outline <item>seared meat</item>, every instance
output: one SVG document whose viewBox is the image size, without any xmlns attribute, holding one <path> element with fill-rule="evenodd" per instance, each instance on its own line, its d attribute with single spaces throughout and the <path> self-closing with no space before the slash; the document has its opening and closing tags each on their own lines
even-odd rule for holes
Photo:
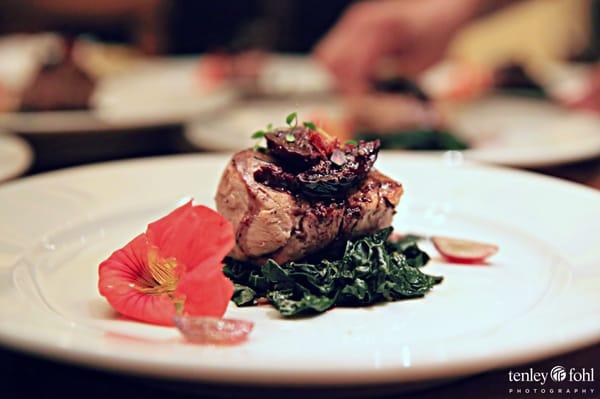
<svg viewBox="0 0 600 399">
<path fill-rule="evenodd" d="M 345 212 L 340 234 L 344 237 L 351 237 L 364 235 L 386 227 L 390 226 L 395 212 L 395 207 L 399 202 L 403 192 L 402 186 L 397 182 L 376 170 L 372 169 L 363 183 L 346 201 Z"/>
<path fill-rule="evenodd" d="M 236 246 L 230 255 L 239 260 L 249 260 L 262 263 L 266 258 L 271 258 L 280 263 L 299 259 L 323 249 L 337 239 L 361 235 L 389 226 L 402 193 L 401 185 L 377 171 L 372 169 L 360 184 L 352 190 L 346 198 L 331 199 L 318 199 L 299 195 L 277 185 L 268 185 L 255 181 L 256 172 L 263 170 L 276 161 L 269 156 L 249 149 L 236 154 L 227 167 L 221 179 L 216 196 L 217 209 L 233 224 L 236 237 Z"/>
<path fill-rule="evenodd" d="M 21 111 L 27 112 L 66 110 L 78 110 L 89 109 L 89 105 L 90 99 L 94 91 L 96 84 L 92 77 L 79 67 L 70 56 L 62 62 L 53 64 L 47 64 L 43 66 L 37 75 L 23 91 L 20 105 Z"/>
</svg>

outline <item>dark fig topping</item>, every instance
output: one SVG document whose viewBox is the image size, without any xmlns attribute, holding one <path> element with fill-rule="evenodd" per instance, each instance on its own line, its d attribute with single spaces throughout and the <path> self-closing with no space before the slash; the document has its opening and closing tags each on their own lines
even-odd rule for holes
<svg viewBox="0 0 600 399">
<path fill-rule="evenodd" d="M 279 190 L 294 191 L 296 183 L 294 174 L 285 171 L 279 166 L 272 163 L 268 163 L 256 170 L 254 174 L 254 178 L 257 182 Z"/>
<path fill-rule="evenodd" d="M 311 198 L 323 199 L 328 198 L 340 198 L 346 196 L 351 189 L 359 185 L 366 177 L 376 160 L 379 149 L 379 141 L 361 142 L 341 146 L 338 140 L 304 126 L 296 126 L 289 129 L 280 129 L 265 135 L 269 154 L 277 163 L 265 165 L 255 172 L 255 178 L 258 182 L 277 189 L 282 189 Z"/>
<path fill-rule="evenodd" d="M 309 129 L 304 127 L 296 127 L 291 129 L 280 129 L 265 135 L 269 152 L 282 166 L 289 170 L 303 170 L 318 162 L 325 155 L 314 145 L 310 139 L 311 135 Z"/>
<path fill-rule="evenodd" d="M 337 198 L 346 196 L 349 191 L 360 184 L 367 176 L 377 158 L 379 147 L 379 141 L 361 142 L 356 146 L 347 147 L 347 153 L 337 148 L 332 154 L 331 159 L 323 160 L 309 169 L 301 173 L 296 177 L 299 189 L 302 193 L 309 197 L 332 197 Z M 338 150 L 342 155 L 335 155 Z M 333 162 L 336 158 L 338 162 Z"/>
</svg>

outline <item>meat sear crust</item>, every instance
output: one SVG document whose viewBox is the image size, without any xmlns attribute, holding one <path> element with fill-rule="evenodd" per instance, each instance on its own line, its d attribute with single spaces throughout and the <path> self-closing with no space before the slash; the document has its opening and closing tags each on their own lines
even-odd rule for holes
<svg viewBox="0 0 600 399">
<path fill-rule="evenodd" d="M 233 224 L 236 237 L 236 245 L 230 256 L 236 259 L 261 263 L 270 257 L 279 263 L 297 260 L 321 250 L 340 238 L 356 237 L 379 230 L 390 225 L 397 205 L 403 192 L 402 185 L 374 169 L 370 170 L 359 184 L 347 193 L 346 198 L 334 198 L 324 199 L 307 197 L 276 186 L 261 183 L 256 180 L 257 172 L 276 164 L 276 160 L 268 155 L 252 150 L 244 150 L 234 155 L 222 176 L 215 199 L 218 211 Z"/>
</svg>

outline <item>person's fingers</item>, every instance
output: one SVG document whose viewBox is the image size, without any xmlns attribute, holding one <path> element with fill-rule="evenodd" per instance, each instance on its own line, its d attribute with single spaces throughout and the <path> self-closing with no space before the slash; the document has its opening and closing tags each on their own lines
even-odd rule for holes
<svg viewBox="0 0 600 399">
<path fill-rule="evenodd" d="M 563 99 L 567 106 L 572 107 L 570 108 L 585 110 L 600 113 L 600 67 L 591 72 L 586 88 L 582 93 L 574 98 Z"/>
<path fill-rule="evenodd" d="M 368 34 L 363 37 L 361 45 L 338 55 L 338 56 L 330 65 L 339 80 L 339 85 L 341 90 L 346 93 L 360 93 L 367 90 L 376 65 L 381 57 L 384 47 L 383 40 L 378 34 Z"/>
<path fill-rule="evenodd" d="M 442 44 L 433 42 L 421 44 L 417 43 L 411 43 L 411 46 L 404 49 L 398 53 L 394 58 L 395 70 L 395 74 L 399 76 L 411 77 L 415 77 L 422 73 L 425 70 L 438 62 L 442 59 L 445 53 L 445 46 Z"/>
<path fill-rule="evenodd" d="M 369 32 L 371 21 L 369 16 L 371 11 L 365 12 L 364 4 L 357 4 L 347 13 L 333 30 L 318 46 L 315 51 L 317 58 L 336 78 L 340 89 L 345 92 L 355 92 L 364 90 L 367 85 L 362 73 L 364 66 L 369 64 L 366 58 L 372 51 L 372 32 Z M 367 36 L 363 35 L 366 30 Z"/>
<path fill-rule="evenodd" d="M 356 29 L 356 27 L 365 21 L 375 8 L 372 3 L 358 3 L 349 8 L 335 25 L 315 47 L 314 52 L 317 57 L 326 60 L 335 57 L 340 48 L 346 48 L 348 34 L 352 34 Z"/>
<path fill-rule="evenodd" d="M 391 69 L 394 75 L 413 77 L 442 58 L 449 38 L 443 33 L 447 30 L 442 26 L 423 27 L 439 19 L 439 10 L 410 2 L 388 1 L 358 3 L 344 15 L 340 21 L 315 49 L 315 56 L 334 76 L 341 91 L 348 93 L 359 93 L 368 90 L 372 82 L 380 72 L 382 61 L 393 55 L 397 56 L 396 66 Z"/>
<path fill-rule="evenodd" d="M 403 29 L 396 19 L 390 20 L 384 16 L 373 13 L 357 24 L 352 31 L 347 32 L 345 39 L 340 45 L 340 51 L 330 60 L 329 67 L 338 78 L 340 88 L 347 93 L 358 93 L 366 91 L 370 86 L 375 77 L 379 65 L 385 57 L 398 51 L 406 42 L 402 39 L 405 35 L 399 30 Z"/>
<path fill-rule="evenodd" d="M 314 50 L 314 55 L 326 65 L 328 65 L 336 59 L 338 55 L 347 50 L 348 36 L 354 36 L 353 34 L 356 29 L 357 25 L 361 24 L 366 14 L 365 7 L 366 3 L 358 3 L 348 9 L 336 24 L 317 45 Z"/>
<path fill-rule="evenodd" d="M 589 111 L 600 113 L 600 90 L 595 90 L 597 91 L 590 92 L 583 97 L 574 101 L 567 103 L 568 106 L 574 109 L 584 110 Z"/>
<path fill-rule="evenodd" d="M 399 30 L 402 25 L 400 16 L 389 12 L 398 10 L 398 2 L 370 2 L 357 4 L 347 13 L 333 30 L 315 49 L 315 55 L 334 75 L 337 79 L 341 90 L 347 92 L 360 92 L 369 87 L 369 82 L 377 65 L 383 56 L 394 51 L 396 47 L 405 45 Z"/>
</svg>

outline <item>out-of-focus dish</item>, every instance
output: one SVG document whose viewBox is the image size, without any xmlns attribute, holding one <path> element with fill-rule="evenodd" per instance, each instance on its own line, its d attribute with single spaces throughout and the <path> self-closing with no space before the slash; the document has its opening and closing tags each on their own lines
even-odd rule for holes
<svg viewBox="0 0 600 399">
<path fill-rule="evenodd" d="M 444 278 L 419 271 L 429 260 L 429 256 L 418 248 L 415 239 L 404 240 L 391 237 L 391 224 L 403 192 L 403 185 L 374 168 L 380 148 L 379 141 L 342 142 L 309 121 L 299 122 L 297 112 L 286 117 L 287 126 L 275 127 L 271 124 L 254 134 L 253 138 L 266 141 L 235 154 L 222 175 L 215 198 L 217 209 L 232 225 L 235 236 L 235 245 L 225 260 L 225 274 L 236 284 L 232 300 L 239 306 L 253 306 L 267 301 L 286 317 L 327 312 L 335 307 L 362 307 L 384 302 L 423 297 Z"/>
<path fill-rule="evenodd" d="M 441 105 L 445 121 L 443 128 L 433 130 L 430 124 L 397 132 L 389 131 L 385 134 L 362 136 L 369 139 L 380 138 L 384 147 L 389 149 L 410 148 L 427 151 L 433 149 L 462 151 L 465 157 L 469 159 L 521 167 L 539 167 L 576 161 L 591 158 L 600 154 L 600 118 L 589 114 L 572 112 L 565 108 L 540 99 L 527 97 L 491 95 L 471 102 Z M 246 133 L 248 128 L 259 129 L 263 127 L 277 115 L 298 109 L 313 120 L 324 122 L 326 130 L 349 139 L 353 138 L 351 124 L 346 123 L 345 107 L 339 99 L 332 98 L 328 101 L 317 102 L 305 101 L 261 101 L 241 103 L 226 114 L 217 115 L 212 120 L 194 122 L 187 125 L 186 138 L 199 148 L 221 151 L 239 150 L 252 144 Z M 368 107 L 364 101 L 361 109 L 368 110 L 378 106 L 369 115 L 379 115 L 383 112 L 391 115 L 392 122 L 403 114 L 398 107 L 406 106 L 406 101 L 400 98 L 392 98 L 385 108 L 379 101 Z M 410 105 L 406 114 L 413 117 L 419 113 L 411 111 L 416 107 L 420 113 L 420 106 Z M 378 122 L 385 123 L 383 115 Z"/>
<path fill-rule="evenodd" d="M 565 108 L 539 99 L 504 96 L 491 96 L 474 102 L 458 105 L 450 114 L 449 124 L 469 142 L 473 143 L 472 148 L 464 153 L 467 158 L 515 166 L 530 167 L 549 166 L 592 158 L 600 155 L 600 118 L 592 114 L 573 112 Z"/>
<path fill-rule="evenodd" d="M 329 72 L 309 56 L 285 54 L 271 54 L 258 51 L 250 51 L 237 54 L 210 54 L 203 57 L 198 68 L 198 73 L 201 78 L 218 82 L 227 82 L 235 85 L 245 97 L 266 98 L 270 97 L 281 98 L 313 97 L 330 94 L 334 91 L 334 81 Z"/>
<path fill-rule="evenodd" d="M 317 120 L 325 116 L 334 121 L 338 120 L 342 121 L 344 116 L 344 109 L 338 98 L 325 96 L 320 99 L 267 99 L 243 101 L 236 104 L 226 112 L 214 115 L 208 120 L 190 122 L 186 125 L 185 136 L 188 141 L 198 148 L 216 151 L 235 151 L 253 146 L 255 140 L 251 138 L 248 132 L 256 131 L 262 129 L 274 120 L 280 115 L 286 115 L 295 111 L 311 120 Z"/>
<path fill-rule="evenodd" d="M 101 81 L 93 99 L 97 116 L 109 123 L 172 123 L 181 122 L 195 118 L 205 118 L 231 104 L 237 96 L 236 90 L 228 85 L 202 79 L 197 74 L 198 56 L 187 58 L 160 59 L 141 62 L 126 72 L 112 76 Z"/>
<path fill-rule="evenodd" d="M 20 175 L 26 171 L 31 165 L 33 158 L 33 153 L 31 148 L 26 141 L 15 135 L 4 132 L 0 132 L 0 182 L 7 180 Z"/>
<path fill-rule="evenodd" d="M 99 265 L 99 292 L 121 316 L 147 323 L 178 327 L 185 337 L 195 343 L 238 344 L 246 340 L 254 325 L 252 321 L 223 318 L 231 299 L 239 306 L 256 306 L 267 301 L 285 317 L 324 313 L 336 307 L 367 307 L 375 304 L 423 297 L 442 281 L 443 277 L 425 274 L 421 270 L 431 258 L 417 246 L 418 238 L 392 235 L 391 223 L 403 191 L 402 184 L 373 168 L 379 152 L 379 141 L 342 143 L 309 121 L 300 122 L 296 112 L 286 118 L 287 126 L 269 127 L 253 134 L 254 139 L 265 140 L 266 146 L 257 145 L 234 155 L 222 175 L 215 197 L 217 211 L 189 202 L 149 225 L 147 229 L 111 255 Z M 446 238 L 433 240 L 438 251 L 452 261 L 486 265 L 486 259 L 498 251 L 481 251 L 482 243 Z"/>
<path fill-rule="evenodd" d="M 0 92 L 0 125 L 14 131 L 33 133 L 74 132 L 118 130 L 181 122 L 194 117 L 200 117 L 228 105 L 235 98 L 235 91 L 229 86 L 202 79 L 197 73 L 198 57 L 183 59 L 149 59 L 117 46 L 104 45 L 83 40 L 67 41 L 55 35 L 43 35 L 6 39 L 0 46 L 0 59 L 6 59 L 6 64 L 15 66 L 0 68 L 0 83 L 9 81 Z"/>
</svg>

